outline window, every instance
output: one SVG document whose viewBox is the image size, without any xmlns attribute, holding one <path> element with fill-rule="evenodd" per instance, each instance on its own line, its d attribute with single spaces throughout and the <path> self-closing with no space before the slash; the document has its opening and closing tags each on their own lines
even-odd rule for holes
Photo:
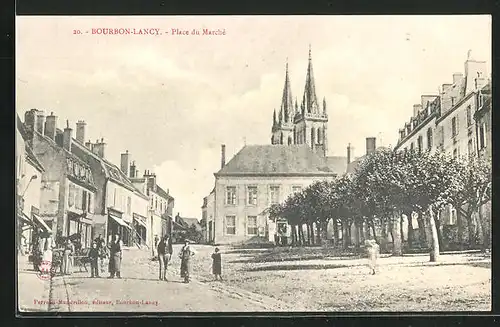
<svg viewBox="0 0 500 327">
<path fill-rule="evenodd" d="M 75 199 L 75 188 L 73 184 L 69 184 L 68 199 L 68 206 L 71 207 L 74 205 Z"/>
<path fill-rule="evenodd" d="M 422 152 L 423 148 L 423 137 L 421 136 L 419 136 L 417 140 L 418 152 Z"/>
<path fill-rule="evenodd" d="M 226 216 L 226 234 L 231 235 L 235 235 L 236 233 L 236 217 L 234 216 Z"/>
<path fill-rule="evenodd" d="M 226 204 L 229 205 L 235 205 L 236 203 L 236 187 L 232 186 L 228 187 L 226 187 Z"/>
<path fill-rule="evenodd" d="M 410 151 L 414 151 L 414 144 L 413 141 L 410 145 Z"/>
<path fill-rule="evenodd" d="M 127 197 L 127 214 L 130 215 L 131 213 L 131 197 L 129 197 L 131 196 Z"/>
<path fill-rule="evenodd" d="M 454 106 L 455 102 L 455 97 L 451 97 L 451 105 Z"/>
<path fill-rule="evenodd" d="M 247 190 L 248 195 L 247 204 L 250 205 L 257 205 L 257 187 L 255 186 L 249 186 Z"/>
<path fill-rule="evenodd" d="M 293 186 L 292 189 L 292 193 L 300 193 L 302 191 L 302 187 L 300 186 Z"/>
<path fill-rule="evenodd" d="M 271 186 L 270 189 L 270 204 L 278 204 L 279 202 L 279 186 Z"/>
<path fill-rule="evenodd" d="M 453 151 L 453 158 L 455 158 L 455 160 L 458 156 L 458 150 L 456 147 Z"/>
<path fill-rule="evenodd" d="M 247 234 L 250 235 L 256 235 L 258 234 L 257 221 L 257 217 L 255 216 L 248 216 L 247 227 Z"/>
<path fill-rule="evenodd" d="M 158 201 L 156 197 L 155 198 L 155 209 L 158 210 Z"/>
<path fill-rule="evenodd" d="M 82 209 L 83 211 L 87 211 L 88 207 L 88 197 L 87 199 L 88 194 L 87 191 L 83 191 L 82 198 Z"/>
<path fill-rule="evenodd" d="M 484 123 L 480 125 L 479 130 L 479 143 L 480 149 L 484 149 L 486 146 L 486 141 L 485 136 L 486 138 L 485 132 L 486 126 Z"/>
<path fill-rule="evenodd" d="M 88 212 L 93 213 L 94 213 L 93 207 L 94 203 L 93 199 L 94 197 L 94 193 L 88 193 Z"/>
<path fill-rule="evenodd" d="M 432 148 L 433 144 L 433 133 L 431 128 L 428 128 L 427 133 L 427 147 L 429 151 Z"/>
<path fill-rule="evenodd" d="M 458 132 L 458 124 L 457 117 L 453 117 L 452 120 L 452 137 L 453 137 L 457 136 Z"/>
<path fill-rule="evenodd" d="M 115 187 L 114 191 L 113 200 L 113 207 L 116 207 L 117 189 Z"/>
<path fill-rule="evenodd" d="M 471 107 L 470 104 L 467 108 L 467 126 L 471 126 L 472 124 L 472 120 Z"/>
<path fill-rule="evenodd" d="M 474 154 L 473 144 L 473 140 L 471 139 L 469 139 L 468 142 L 468 152 L 469 156 L 473 156 Z"/>
<path fill-rule="evenodd" d="M 450 224 L 452 225 L 456 224 L 457 220 L 457 213 L 455 208 L 451 208 L 450 213 Z"/>
<path fill-rule="evenodd" d="M 81 210 L 82 208 L 82 192 L 83 190 L 79 188 L 75 188 L 76 197 L 75 200 L 75 206 L 76 208 Z"/>
<path fill-rule="evenodd" d="M 481 108 L 483 104 L 483 94 L 481 93 L 479 93 L 478 98 L 478 107 Z"/>
</svg>

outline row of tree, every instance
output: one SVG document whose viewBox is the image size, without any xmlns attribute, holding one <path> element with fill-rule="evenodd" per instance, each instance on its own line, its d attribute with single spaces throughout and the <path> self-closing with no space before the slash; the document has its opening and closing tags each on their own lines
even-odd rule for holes
<svg viewBox="0 0 500 327">
<path fill-rule="evenodd" d="M 412 216 L 417 215 L 418 228 L 421 241 L 427 242 L 425 235 L 429 233 L 430 261 L 437 261 L 442 240 L 440 224 L 441 211 L 449 204 L 456 208 L 459 237 L 468 229 L 468 241 L 471 246 L 475 241 L 474 215 L 479 215 L 477 220 L 482 238 L 481 243 L 484 249 L 490 246 L 490 217 L 482 213 L 482 207 L 491 200 L 491 163 L 489 159 L 475 157 L 465 158 L 455 158 L 444 154 L 413 151 L 396 152 L 388 149 L 381 149 L 365 157 L 353 174 L 344 175 L 332 181 L 317 181 L 299 193 L 292 194 L 284 203 L 270 207 L 270 217 L 276 219 L 286 219 L 291 226 L 292 245 L 321 243 L 321 238 L 326 239 L 326 231 L 329 221 L 333 219 L 334 237 L 339 234 L 337 228 L 341 228 L 343 246 L 347 247 L 351 238 L 351 225 L 356 226 L 356 244 L 359 244 L 360 235 L 373 237 L 380 243 L 385 241 L 390 234 L 392 240 L 392 251 L 394 255 L 402 255 L 402 225 L 405 217 L 408 224 L 408 244 L 414 242 Z M 307 240 L 304 234 L 303 225 L 307 226 Z"/>
</svg>

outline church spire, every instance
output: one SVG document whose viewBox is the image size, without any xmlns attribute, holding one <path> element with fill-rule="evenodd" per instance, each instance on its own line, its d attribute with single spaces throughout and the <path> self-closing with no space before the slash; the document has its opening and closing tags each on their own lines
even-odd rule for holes
<svg viewBox="0 0 500 327">
<path fill-rule="evenodd" d="M 277 125 L 276 114 L 276 109 L 274 109 L 273 116 L 273 127 Z"/>
<path fill-rule="evenodd" d="M 293 122 L 292 118 L 293 112 L 294 112 L 293 107 L 293 103 L 291 91 L 290 81 L 288 69 L 288 59 L 287 57 L 286 62 L 285 82 L 283 90 L 281 106 L 280 115 L 280 119 L 282 115 L 282 117 L 285 123 Z"/>
<path fill-rule="evenodd" d="M 305 113 L 320 114 L 319 107 L 316 95 L 315 85 L 312 62 L 311 47 L 309 44 L 309 56 L 305 87 L 304 92 L 303 102 L 305 109 Z"/>
</svg>

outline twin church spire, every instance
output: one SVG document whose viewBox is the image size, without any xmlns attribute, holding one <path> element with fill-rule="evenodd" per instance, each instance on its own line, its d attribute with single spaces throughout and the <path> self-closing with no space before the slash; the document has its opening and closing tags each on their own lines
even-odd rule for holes
<svg viewBox="0 0 500 327">
<path fill-rule="evenodd" d="M 317 99 L 314 75 L 313 70 L 311 49 L 309 45 L 309 54 L 305 85 L 302 100 L 299 107 L 297 99 L 293 100 L 288 65 L 288 57 L 286 61 L 285 78 L 280 108 L 279 111 L 274 110 L 272 130 L 273 135 L 271 140 L 272 144 L 298 144 L 305 143 L 309 144 L 314 148 L 315 144 L 320 145 L 318 142 L 325 138 L 327 118 L 326 105 L 326 99 L 323 98 L 323 106 L 321 106 Z M 309 136 L 304 135 L 307 132 Z"/>
</svg>

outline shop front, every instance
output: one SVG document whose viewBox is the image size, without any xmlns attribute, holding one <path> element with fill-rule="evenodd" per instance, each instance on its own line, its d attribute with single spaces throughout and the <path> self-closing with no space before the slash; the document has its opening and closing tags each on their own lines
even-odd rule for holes
<svg viewBox="0 0 500 327">
<path fill-rule="evenodd" d="M 92 220 L 86 212 L 79 214 L 68 210 L 67 228 L 66 230 L 68 231 L 67 236 L 75 240 L 81 244 L 81 248 L 90 248 L 92 241 Z"/>
<path fill-rule="evenodd" d="M 108 244 L 112 239 L 113 235 L 119 235 L 122 241 L 125 246 L 131 246 L 131 241 L 132 229 L 128 223 L 124 221 L 122 217 L 123 215 L 122 213 L 109 207 L 108 212 L 108 225 L 107 230 Z"/>
<path fill-rule="evenodd" d="M 147 219 L 139 214 L 133 213 L 133 223 L 132 225 L 134 233 L 133 233 L 135 237 L 135 242 L 139 245 L 143 245 L 147 244 Z"/>
</svg>

